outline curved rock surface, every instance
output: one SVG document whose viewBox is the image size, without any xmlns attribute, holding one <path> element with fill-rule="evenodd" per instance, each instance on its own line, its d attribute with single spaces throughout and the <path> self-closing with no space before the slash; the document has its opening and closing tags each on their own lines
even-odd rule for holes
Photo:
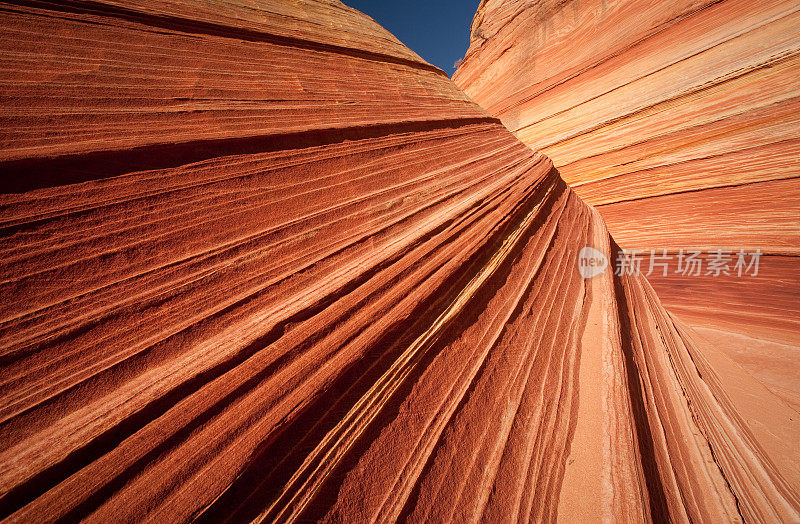
<svg viewBox="0 0 800 524">
<path fill-rule="evenodd" d="M 674 258 L 683 250 L 713 251 L 717 249 L 763 253 L 758 279 L 652 275 L 650 279 L 668 309 L 684 318 L 795 409 L 800 409 L 800 313 L 800 172 L 798 132 L 800 128 L 800 6 L 796 1 L 686 0 L 583 0 L 561 1 L 483 0 L 473 21 L 471 45 L 453 81 L 531 147 L 548 155 L 576 193 L 600 211 L 613 235 L 625 249 L 666 249 Z"/>
<path fill-rule="evenodd" d="M 578 251 L 589 244 L 612 258 L 619 251 L 599 216 L 564 183 L 548 158 L 529 149 L 433 68 L 366 17 L 336 1 L 191 2 L 187 1 L 80 2 L 66 1 L 0 3 L 2 140 L 0 364 L 0 517 L 12 521 L 434 521 L 595 519 L 735 521 L 800 519 L 797 413 L 666 312 L 645 278 L 604 273 L 589 280 L 578 274 Z M 727 394 L 731 382 L 742 386 L 746 399 Z"/>
</svg>

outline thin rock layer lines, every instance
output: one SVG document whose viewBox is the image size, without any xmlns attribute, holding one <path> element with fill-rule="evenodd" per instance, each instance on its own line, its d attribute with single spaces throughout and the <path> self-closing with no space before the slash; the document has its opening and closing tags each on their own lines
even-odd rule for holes
<svg viewBox="0 0 800 524">
<path fill-rule="evenodd" d="M 152 2 L 39 1 L 0 3 L 2 137 L 0 371 L 0 516 L 8 521 L 170 522 L 175 521 L 535 521 L 565 519 L 713 521 L 799 519 L 796 413 L 724 355 L 700 351 L 694 331 L 669 316 L 645 278 L 610 274 L 584 280 L 577 271 L 578 251 L 589 244 L 612 258 L 618 249 L 599 216 L 566 185 L 547 157 L 528 148 L 454 86 L 441 71 L 425 63 L 368 18 L 336 1 Z M 750 405 L 727 393 L 731 382 L 748 386 Z"/>
<path fill-rule="evenodd" d="M 740 0 L 574 0 L 564 1 L 482 0 L 473 22 L 470 48 L 453 78 L 456 84 L 503 123 L 523 142 L 551 158 L 567 183 L 588 203 L 598 208 L 621 247 L 678 256 L 681 251 L 728 251 L 762 252 L 758 278 L 705 274 L 690 277 L 656 271 L 649 278 L 668 310 L 687 320 L 713 345 L 718 346 L 796 410 L 800 410 L 800 231 L 800 116 L 800 4 L 795 0 L 744 1 Z"/>
</svg>

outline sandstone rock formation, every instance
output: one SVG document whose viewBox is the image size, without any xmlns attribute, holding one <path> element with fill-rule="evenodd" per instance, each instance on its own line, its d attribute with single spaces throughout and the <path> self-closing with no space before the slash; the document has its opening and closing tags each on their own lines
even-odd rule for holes
<svg viewBox="0 0 800 524">
<path fill-rule="evenodd" d="M 353 522 L 598 519 L 727 521 L 797 519 L 800 511 L 796 413 L 722 353 L 702 349 L 694 331 L 669 315 L 644 277 L 604 274 L 587 280 L 577 272 L 577 253 L 587 244 L 613 257 L 618 249 L 598 213 L 578 199 L 545 156 L 526 147 L 450 82 L 368 18 L 336 1 L 80 1 L 0 3 L 2 115 L 0 383 L 0 517 L 11 521 L 283 521 L 318 519 Z"/>
<path fill-rule="evenodd" d="M 800 141 L 800 5 L 797 1 L 687 0 L 579 0 L 563 1 L 483 0 L 473 21 L 471 47 L 453 79 L 468 95 L 501 120 L 525 143 L 551 157 L 563 177 L 586 202 L 597 207 L 615 238 L 626 248 L 648 250 L 725 250 L 763 253 L 758 277 L 745 279 L 709 276 L 652 275 L 650 280 L 669 310 L 692 324 L 709 341 L 726 352 L 795 409 L 800 409 L 800 212 Z"/>
</svg>

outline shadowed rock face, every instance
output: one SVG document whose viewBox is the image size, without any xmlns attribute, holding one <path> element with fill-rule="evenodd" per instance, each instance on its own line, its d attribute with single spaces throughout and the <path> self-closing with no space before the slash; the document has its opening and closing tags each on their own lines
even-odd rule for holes
<svg viewBox="0 0 800 524">
<path fill-rule="evenodd" d="M 667 275 L 653 274 L 650 280 L 670 312 L 679 314 L 795 409 L 800 409 L 800 308 L 800 141 L 800 5 L 795 1 L 713 1 L 579 0 L 544 2 L 483 0 L 474 19 L 470 49 L 453 78 L 456 84 L 509 128 L 522 141 L 551 158 L 566 182 L 588 203 L 597 207 L 617 241 L 627 249 L 666 249 L 674 257 L 683 250 L 762 252 L 759 278 Z"/>
<path fill-rule="evenodd" d="M 15 2 L 0 9 L 2 135 L 0 370 L 0 516 L 11 521 L 222 521 L 322 519 L 341 521 L 489 521 L 577 519 L 683 520 L 798 519 L 797 413 L 720 352 L 704 349 L 694 332 L 667 313 L 645 278 L 604 273 L 587 280 L 578 273 L 578 252 L 588 244 L 613 259 L 618 250 L 599 215 L 570 190 L 547 157 L 528 148 L 434 69 L 362 14 L 333 1 L 153 2 Z"/>
</svg>

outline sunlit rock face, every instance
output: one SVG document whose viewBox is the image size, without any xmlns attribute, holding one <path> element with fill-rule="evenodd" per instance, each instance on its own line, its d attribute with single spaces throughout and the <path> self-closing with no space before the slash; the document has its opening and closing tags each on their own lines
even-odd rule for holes
<svg viewBox="0 0 800 524">
<path fill-rule="evenodd" d="M 626 249 L 667 250 L 674 258 L 683 250 L 762 252 L 759 275 L 749 278 L 706 275 L 690 277 L 656 271 L 648 278 L 669 310 L 691 324 L 796 410 L 800 409 L 800 159 L 800 5 L 795 1 L 580 0 L 543 2 L 483 0 L 472 24 L 470 49 L 454 77 L 455 83 L 504 124 L 525 144 L 548 155 L 576 193 L 599 210 L 619 244 Z"/>
<path fill-rule="evenodd" d="M 667 313 L 645 278 L 603 271 L 589 279 L 579 272 L 579 254 L 587 245 L 612 261 L 618 252 L 598 212 L 585 205 L 542 154 L 531 150 L 427 63 L 368 18 L 336 1 L 20 2 L 1 4 L 0 105 L 2 109 L 0 289 L 0 517 L 12 521 L 393 521 L 692 520 L 697 521 L 798 520 L 797 413 L 722 353 L 705 349 L 697 334 Z"/>
</svg>

